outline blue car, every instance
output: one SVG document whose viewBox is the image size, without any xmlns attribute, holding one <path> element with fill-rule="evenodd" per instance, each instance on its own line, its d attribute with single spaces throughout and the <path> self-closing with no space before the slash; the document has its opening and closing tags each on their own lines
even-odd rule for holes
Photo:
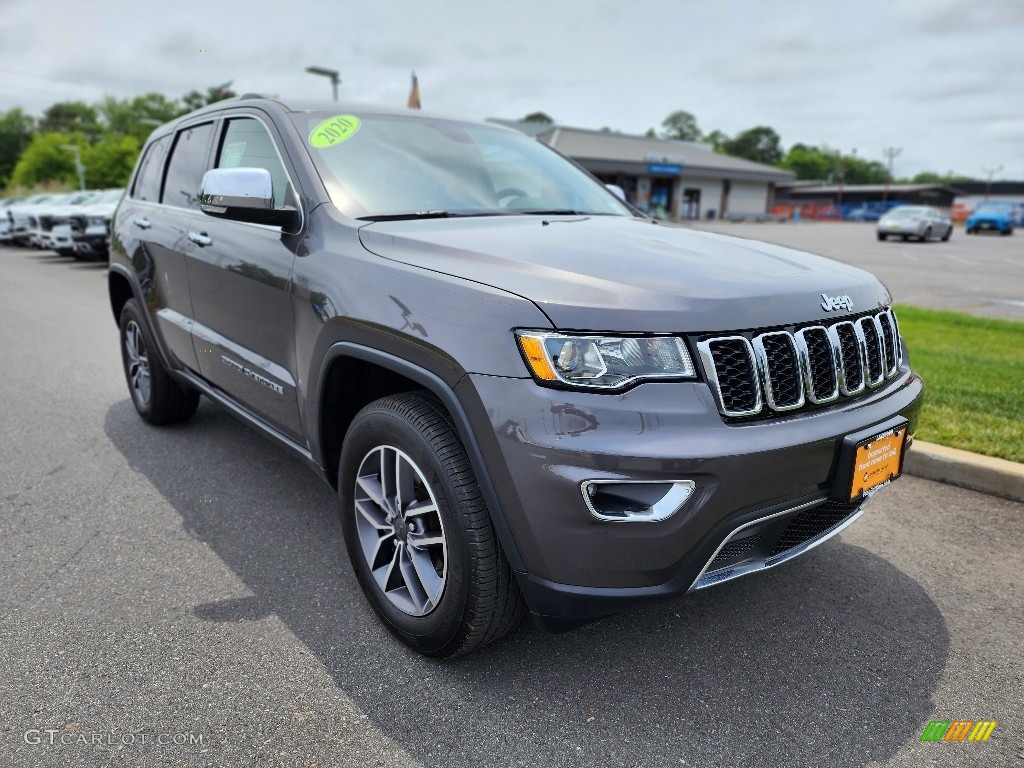
<svg viewBox="0 0 1024 768">
<path fill-rule="evenodd" d="M 1014 209 L 1012 205 L 1007 203 L 1000 203 L 986 202 L 978 205 L 966 221 L 966 234 L 975 234 L 983 230 L 998 231 L 1003 235 L 1011 235 L 1013 231 Z"/>
</svg>

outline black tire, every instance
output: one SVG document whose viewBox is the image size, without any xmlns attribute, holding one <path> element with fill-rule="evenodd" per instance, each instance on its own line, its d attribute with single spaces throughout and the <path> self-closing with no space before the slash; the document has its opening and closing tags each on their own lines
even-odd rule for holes
<svg viewBox="0 0 1024 768">
<path fill-rule="evenodd" d="M 922 243 L 926 242 L 931 238 L 932 234 L 932 230 L 930 226 L 925 229 L 923 234 L 921 235 L 920 240 Z"/>
<path fill-rule="evenodd" d="M 133 404 L 143 420 L 154 425 L 166 425 L 186 421 L 196 412 L 200 393 L 193 390 L 182 388 L 171 378 L 161 361 L 134 299 L 130 299 L 125 303 L 120 315 L 120 338 L 123 367 Z M 148 377 L 148 386 L 143 386 L 143 380 Z"/>
<path fill-rule="evenodd" d="M 1012 235 L 1013 231 L 1013 227 L 1009 227 L 1005 229 L 1000 233 L 1004 236 L 1007 236 Z"/>
<path fill-rule="evenodd" d="M 877 233 L 877 237 L 878 241 L 886 241 L 887 239 L 887 235 L 882 233 Z"/>
<path fill-rule="evenodd" d="M 447 411 L 428 394 L 412 392 L 385 397 L 363 408 L 350 425 L 339 460 L 339 491 L 342 521 L 348 553 L 362 590 L 382 622 L 397 638 L 424 655 L 445 658 L 464 655 L 502 637 L 520 622 L 524 605 L 515 577 L 501 549 L 468 457 Z M 401 491 L 390 496 L 385 473 L 393 455 L 396 467 L 411 467 L 412 501 L 403 500 Z M 430 551 L 428 562 L 415 536 L 427 541 L 443 540 L 443 549 Z M 426 580 L 421 568 L 413 568 L 414 555 L 435 568 Z M 378 503 L 368 489 L 372 484 L 387 503 Z M 427 586 L 435 590 L 433 600 L 427 593 Z M 398 507 L 401 515 L 388 512 Z M 417 517 L 407 514 L 417 509 Z"/>
<path fill-rule="evenodd" d="M 951 225 L 941 239 L 944 243 L 945 242 L 949 241 L 953 232 L 953 228 Z"/>
</svg>

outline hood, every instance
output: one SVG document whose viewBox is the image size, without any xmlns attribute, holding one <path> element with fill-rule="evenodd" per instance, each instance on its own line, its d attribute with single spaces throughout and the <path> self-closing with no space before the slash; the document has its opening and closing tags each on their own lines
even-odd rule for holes
<svg viewBox="0 0 1024 768">
<path fill-rule="evenodd" d="M 872 274 L 825 258 L 766 243 L 622 217 L 566 217 L 510 216 L 373 222 L 358 230 L 364 247 L 379 256 L 464 278 L 517 294 L 534 302 L 558 329 L 618 332 L 719 332 L 811 322 L 874 309 L 891 301 L 887 291 Z M 831 311 L 824 310 L 822 294 L 838 300 Z"/>
</svg>

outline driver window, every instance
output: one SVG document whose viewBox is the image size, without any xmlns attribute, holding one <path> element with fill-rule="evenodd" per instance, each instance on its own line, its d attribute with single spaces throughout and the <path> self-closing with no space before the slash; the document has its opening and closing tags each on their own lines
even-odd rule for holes
<svg viewBox="0 0 1024 768">
<path fill-rule="evenodd" d="M 258 120 L 251 118 L 235 118 L 229 120 L 223 138 L 215 167 L 220 168 L 245 167 L 265 169 L 271 174 L 275 208 L 282 207 L 285 203 L 288 184 L 288 177 L 272 138 L 264 127 Z"/>
</svg>

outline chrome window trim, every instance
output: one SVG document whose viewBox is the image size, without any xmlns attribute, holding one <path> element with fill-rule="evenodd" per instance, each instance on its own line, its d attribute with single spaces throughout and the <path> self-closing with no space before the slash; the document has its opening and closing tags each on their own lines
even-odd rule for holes
<svg viewBox="0 0 1024 768">
<path fill-rule="evenodd" d="M 760 384 L 758 380 L 756 356 L 749 340 L 742 336 L 719 336 L 705 341 L 701 341 L 696 344 L 710 386 L 718 402 L 720 412 L 726 415 L 735 417 L 756 415 L 762 412 L 763 406 Z M 755 407 L 745 411 L 732 411 L 726 408 L 723 399 L 714 356 L 710 348 L 711 343 L 720 341 L 738 341 L 743 344 L 749 359 L 752 373 L 755 392 Z"/>
<path fill-rule="evenodd" d="M 805 327 L 797 331 L 794 337 L 803 370 L 807 398 L 814 404 L 823 404 L 832 402 L 838 399 L 840 395 L 839 378 L 839 367 L 836 363 L 835 356 L 835 348 L 827 327 L 821 325 Z M 809 346 L 805 337 L 805 333 L 811 331 L 819 331 L 824 333 L 829 347 L 835 385 L 832 391 L 826 395 L 820 396 L 816 391 L 814 385 Z"/>
<path fill-rule="evenodd" d="M 803 407 L 806 402 L 800 366 L 800 359 L 793 336 L 784 330 L 760 334 L 754 337 L 752 345 L 755 351 L 755 357 L 757 361 L 759 378 L 764 386 L 766 400 L 770 409 L 777 412 L 784 412 L 793 410 Z M 764 338 L 783 337 L 792 349 L 797 366 L 796 379 L 800 391 L 798 400 L 793 405 L 779 405 L 775 399 L 775 393 L 770 368 L 770 363 L 768 353 L 764 346 Z"/>
</svg>

